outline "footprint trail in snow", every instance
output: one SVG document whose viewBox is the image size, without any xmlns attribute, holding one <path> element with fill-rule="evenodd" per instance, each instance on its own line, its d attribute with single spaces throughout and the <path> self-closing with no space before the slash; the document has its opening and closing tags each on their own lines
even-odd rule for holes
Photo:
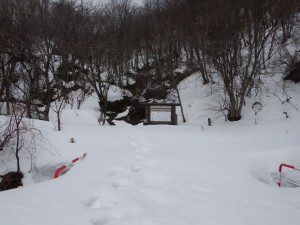
<svg viewBox="0 0 300 225">
<path fill-rule="evenodd" d="M 146 138 L 139 133 L 137 129 L 129 128 L 127 134 L 122 140 L 124 142 L 126 153 L 130 158 L 127 162 L 131 163 L 120 163 L 120 165 L 112 166 L 112 170 L 107 173 L 108 179 L 110 182 L 110 193 L 96 195 L 89 198 L 84 202 L 84 206 L 93 213 L 91 220 L 91 225 L 99 225 L 120 224 L 117 222 L 132 220 L 133 224 L 137 224 L 134 218 L 142 216 L 143 220 L 138 222 L 141 225 L 145 224 L 158 225 L 148 213 L 147 209 L 147 205 L 160 204 L 168 200 L 164 193 L 160 191 L 160 187 L 165 183 L 165 177 L 153 171 L 158 162 L 151 157 L 151 153 L 155 152 L 150 142 L 148 142 Z M 124 204 L 129 204 L 125 211 L 124 210 Z"/>
</svg>

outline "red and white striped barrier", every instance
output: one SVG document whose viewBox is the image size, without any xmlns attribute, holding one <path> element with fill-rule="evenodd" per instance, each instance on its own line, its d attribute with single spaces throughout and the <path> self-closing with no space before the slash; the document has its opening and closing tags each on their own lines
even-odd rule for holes
<svg viewBox="0 0 300 225">
<path fill-rule="evenodd" d="M 281 165 L 280 163 L 279 170 L 278 181 L 277 183 L 280 188 L 281 184 L 281 180 L 285 181 L 286 182 L 294 185 L 300 187 L 300 184 L 298 184 L 294 182 L 284 178 L 282 178 L 281 174 L 283 166 L 284 167 L 285 167 L 299 171 L 300 171 L 300 169 L 297 168 L 293 166 L 288 164 L 282 163 Z"/>
<path fill-rule="evenodd" d="M 54 174 L 54 178 L 57 178 L 58 177 L 60 172 L 65 169 L 67 168 L 70 169 L 76 161 L 84 159 L 86 157 L 87 153 L 84 153 L 83 155 L 74 159 L 69 163 L 65 165 L 63 165 L 56 169 L 56 170 Z"/>
</svg>

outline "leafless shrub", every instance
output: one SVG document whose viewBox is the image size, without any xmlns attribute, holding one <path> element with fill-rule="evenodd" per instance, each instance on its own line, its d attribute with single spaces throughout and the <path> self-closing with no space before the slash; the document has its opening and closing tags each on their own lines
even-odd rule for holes
<svg viewBox="0 0 300 225">
<path fill-rule="evenodd" d="M 6 161 L 3 159 L 6 153 L 8 155 L 13 155 L 16 160 L 16 167 L 17 167 L 16 171 L 19 172 L 21 171 L 20 164 L 20 153 L 26 151 L 29 153 L 32 163 L 32 157 L 36 150 L 36 145 L 35 140 L 37 136 L 42 135 L 40 131 L 34 127 L 32 120 L 25 119 L 26 109 L 17 104 L 12 104 L 12 111 L 11 115 L 7 117 L 7 120 L 3 124 L 2 129 L 0 132 L 1 136 L 0 141 L 1 151 L 2 149 L 1 156 L 1 160 Z"/>
</svg>

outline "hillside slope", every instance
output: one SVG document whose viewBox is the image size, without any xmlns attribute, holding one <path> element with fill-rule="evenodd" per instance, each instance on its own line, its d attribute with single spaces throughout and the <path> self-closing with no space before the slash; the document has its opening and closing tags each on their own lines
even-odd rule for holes
<svg viewBox="0 0 300 225">
<path fill-rule="evenodd" d="M 259 224 L 270 225 L 279 225 L 284 224 L 295 225 L 299 223 L 299 213 L 300 189 L 287 187 L 279 188 L 276 184 L 278 165 L 283 162 L 300 167 L 299 141 L 300 103 L 300 86 L 289 82 L 288 92 L 291 97 L 290 102 L 283 103 L 278 99 L 285 100 L 285 93 L 279 92 L 276 85 L 269 81 L 267 91 L 262 92 L 259 96 L 247 99 L 242 121 L 230 122 L 206 109 L 216 97 L 209 95 L 210 85 L 203 86 L 195 74 L 181 83 L 181 91 L 187 121 L 184 125 L 179 117 L 179 126 L 144 126 L 140 124 L 135 127 L 118 120 L 116 126 L 99 126 L 97 119 L 99 115 L 97 99 L 90 98 L 80 110 L 65 109 L 62 116 L 64 130 L 60 132 L 55 131 L 55 116 L 52 114 L 52 122 L 33 121 L 44 135 L 38 142 L 39 146 L 33 158 L 33 168 L 30 173 L 30 158 L 25 151 L 20 165 L 25 175 L 24 187 L 0 193 L 0 210 L 1 224 L 10 225 L 26 224 L 35 225 L 60 225 L 64 224 L 81 225 L 214 225 L 255 225 Z M 86 152 L 86 158 L 78 162 L 65 174 L 56 179 L 52 179 L 55 168 L 67 163 Z M 250 109 L 254 101 L 260 101 L 264 107 L 257 117 L 257 124 L 254 124 L 254 112 Z M 14 161 L 9 161 L 7 156 L 4 164 L 0 164 L 1 174 L 14 167 Z M 300 173 L 284 170 L 285 174 L 295 181 L 300 183 Z M 213 118 L 213 126 L 207 127 L 207 117 Z M 70 138 L 74 138 L 75 143 L 69 143 Z M 288 119 L 283 112 L 288 112 Z"/>
</svg>

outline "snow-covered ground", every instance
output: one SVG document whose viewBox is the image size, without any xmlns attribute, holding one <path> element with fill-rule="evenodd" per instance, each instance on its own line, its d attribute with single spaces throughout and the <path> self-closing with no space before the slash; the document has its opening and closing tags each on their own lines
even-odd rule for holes
<svg viewBox="0 0 300 225">
<path fill-rule="evenodd" d="M 247 99 L 242 121 L 231 123 L 221 118 L 217 119 L 207 110 L 209 101 L 213 97 L 208 95 L 209 87 L 201 87 L 201 81 L 194 76 L 186 80 L 182 85 L 183 102 L 188 122 L 184 125 L 179 118 L 179 126 L 133 126 L 120 122 L 113 126 L 98 126 L 97 99 L 89 99 L 81 110 L 66 109 L 63 113 L 63 131 L 59 132 L 55 131 L 55 122 L 35 121 L 35 125 L 43 132 L 43 140 L 39 140 L 43 148 L 38 148 L 33 159 L 33 170 L 28 174 L 30 160 L 22 159 L 21 166 L 25 174 L 24 187 L 0 193 L 0 224 L 7 225 L 185 225 L 295 225 L 300 223 L 300 188 L 277 187 L 276 181 L 279 164 L 284 162 L 300 167 L 299 132 L 300 113 L 296 108 L 300 108 L 300 85 L 290 84 L 291 104 L 279 102 L 278 96 L 265 93 L 257 99 Z M 87 152 L 86 158 L 78 162 L 65 174 L 56 179 L 52 179 L 54 169 Z M 255 101 L 260 101 L 264 107 L 257 117 L 258 124 L 254 124 L 254 113 L 251 109 L 251 104 Z M 207 127 L 207 117 L 213 117 L 213 126 Z M 5 166 L 0 163 L 0 175 L 6 172 Z M 289 119 L 284 116 L 284 111 L 288 111 Z M 69 143 L 70 138 L 74 138 L 75 143 Z M 7 167 L 14 164 L 7 162 Z"/>
</svg>

